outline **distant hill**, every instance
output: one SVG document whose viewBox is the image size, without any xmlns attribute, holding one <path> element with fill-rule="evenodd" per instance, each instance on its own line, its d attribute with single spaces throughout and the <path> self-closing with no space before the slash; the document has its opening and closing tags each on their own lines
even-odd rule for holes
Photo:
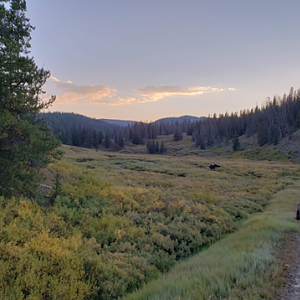
<svg viewBox="0 0 300 300">
<path fill-rule="evenodd" d="M 202 119 L 191 116 L 186 116 L 161 119 L 150 123 L 146 123 L 126 120 L 110 119 L 96 119 L 73 113 L 48 112 L 46 113 L 39 113 L 38 118 L 43 119 L 51 129 L 52 133 L 56 135 L 63 144 L 83 147 L 88 148 L 96 148 L 100 145 L 104 145 L 104 139 L 106 139 L 105 146 L 108 149 L 120 149 L 124 147 L 124 142 L 130 142 L 135 145 L 144 145 L 145 141 L 152 139 L 152 140 L 156 139 L 158 135 L 173 135 L 176 129 L 179 133 L 177 123 L 178 121 L 180 128 L 180 132 L 187 132 L 191 136 L 194 122 Z M 188 120 L 191 124 L 186 123 Z"/>
<path fill-rule="evenodd" d="M 137 122 L 135 121 L 124 120 L 110 119 L 99 119 L 99 121 L 102 121 L 112 125 L 115 125 L 125 127 L 129 125 L 132 125 Z"/>
<path fill-rule="evenodd" d="M 196 122 L 194 121 L 204 120 L 207 118 L 205 117 L 198 117 L 186 115 L 185 116 L 175 117 L 168 117 L 159 119 L 150 123 L 162 123 L 167 124 L 176 123 L 174 122 L 182 123 L 185 121 Z M 123 120 L 115 119 L 98 119 L 112 125 L 116 125 L 124 127 L 138 123 L 138 121 Z"/>
<path fill-rule="evenodd" d="M 185 121 L 196 122 L 194 121 L 204 120 L 207 118 L 205 117 L 198 117 L 186 115 L 185 116 L 177 117 L 169 117 L 160 119 L 154 122 L 161 123 L 166 123 L 164 124 L 171 123 L 176 123 L 174 122 L 183 123 Z"/>
<path fill-rule="evenodd" d="M 63 130 L 70 129 L 75 126 L 75 127 L 79 126 L 105 132 L 115 130 L 117 126 L 120 130 L 123 127 L 131 126 L 140 122 L 130 120 L 108 119 L 96 119 L 92 118 L 82 115 L 74 113 L 54 112 L 48 112 L 44 113 L 40 113 L 37 117 L 44 119 L 49 127 L 53 129 L 55 133 Z M 173 117 L 163 118 L 151 123 L 156 123 L 171 124 L 176 122 L 181 123 L 188 121 L 193 122 L 207 119 L 204 117 L 197 117 L 185 115 L 180 117 Z"/>
<path fill-rule="evenodd" d="M 179 123 L 183 123 L 184 121 L 188 121 L 192 122 L 206 119 L 206 117 L 198 117 L 186 115 L 185 116 L 177 117 L 172 117 L 162 118 L 153 122 L 154 123 L 160 123 L 169 124 L 177 122 Z M 122 120 L 114 119 L 98 119 L 112 125 L 116 125 L 124 127 L 137 123 L 137 121 Z"/>
<path fill-rule="evenodd" d="M 74 125 L 79 125 L 83 127 L 93 128 L 97 130 L 107 131 L 107 130 L 112 128 L 111 124 L 108 123 L 98 119 L 95 119 L 78 114 L 72 113 L 67 113 L 55 112 L 51 113 L 46 112 L 48 113 L 41 113 L 40 112 L 39 117 L 45 120 L 48 126 L 49 126 L 53 129 L 60 128 L 58 129 L 65 128 L 69 128 L 73 126 Z"/>
</svg>

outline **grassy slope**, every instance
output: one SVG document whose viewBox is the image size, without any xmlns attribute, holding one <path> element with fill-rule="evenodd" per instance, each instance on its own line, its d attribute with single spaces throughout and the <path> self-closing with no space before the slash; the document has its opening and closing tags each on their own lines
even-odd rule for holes
<svg viewBox="0 0 300 300">
<path fill-rule="evenodd" d="M 224 142 L 222 147 L 214 147 L 207 150 L 202 150 L 198 147 L 195 147 L 195 142 L 192 141 L 192 137 L 185 134 L 183 134 L 183 139 L 180 141 L 174 142 L 173 135 L 167 136 L 158 136 L 157 140 L 160 142 L 163 141 L 167 149 L 167 155 L 176 156 L 183 156 L 194 155 L 204 157 L 210 157 L 213 161 L 215 156 L 220 156 L 229 158 L 240 159 L 259 160 L 287 162 L 292 161 L 290 160 L 296 161 L 300 150 L 299 146 L 297 145 L 300 134 L 300 130 L 295 132 L 291 140 L 287 138 L 283 140 L 276 146 L 272 145 L 268 145 L 261 147 L 257 147 L 257 139 L 254 137 L 247 138 L 244 136 L 240 138 L 243 151 L 232 152 L 232 141 Z M 146 154 L 147 150 L 145 145 L 127 145 L 120 153 L 142 154 Z"/>
<path fill-rule="evenodd" d="M 283 238 L 285 232 L 298 232 L 298 223 L 293 219 L 295 207 L 299 201 L 300 188 L 295 186 L 279 192 L 271 199 L 270 204 L 264 212 L 253 216 L 243 223 L 239 231 L 235 232 L 189 260 L 178 265 L 166 275 L 152 282 L 136 293 L 129 295 L 126 299 L 161 299 L 232 299 L 274 299 L 281 284 L 283 266 L 277 263 L 273 254 L 277 244 Z"/>
</svg>

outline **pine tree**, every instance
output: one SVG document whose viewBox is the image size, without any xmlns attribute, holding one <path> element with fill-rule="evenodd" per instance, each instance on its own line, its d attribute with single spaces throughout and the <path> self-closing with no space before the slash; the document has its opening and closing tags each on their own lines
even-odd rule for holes
<svg viewBox="0 0 300 300">
<path fill-rule="evenodd" d="M 267 130 L 266 125 L 262 122 L 264 121 L 261 121 L 258 126 L 257 129 L 257 134 L 258 142 L 259 146 L 262 146 L 266 144 L 267 142 Z"/>
<path fill-rule="evenodd" d="M 97 152 L 99 146 L 99 142 L 98 135 L 96 130 L 94 130 L 93 133 L 93 145 Z"/>
<path fill-rule="evenodd" d="M 177 141 L 182 140 L 183 136 L 182 138 L 182 133 L 179 127 L 180 126 L 177 126 L 174 133 L 174 138 L 173 136 L 174 141 Z"/>
<path fill-rule="evenodd" d="M 118 141 L 118 145 L 122 148 L 124 147 L 124 140 L 122 135 L 120 133 Z"/>
<path fill-rule="evenodd" d="M 162 141 L 160 146 L 159 153 L 162 154 L 166 151 L 164 144 L 164 142 Z"/>
<path fill-rule="evenodd" d="M 98 133 L 98 144 L 101 145 L 102 144 L 103 136 L 103 132 L 100 130 Z"/>
<path fill-rule="evenodd" d="M 26 0 L 17 0 L 5 1 L 1 0 L 0 3 L 9 2 L 9 5 L 0 4 L 0 195 L 9 196 L 22 194 L 28 196 L 33 196 L 38 185 L 38 174 L 39 168 L 46 165 L 50 160 L 55 148 L 59 145 L 59 141 L 53 137 L 48 127 L 41 120 L 37 120 L 35 116 L 43 109 L 47 108 L 56 100 L 53 95 L 49 101 L 42 101 L 41 96 L 43 93 L 42 87 L 50 75 L 49 71 L 44 70 L 43 68 L 39 69 L 33 58 L 29 57 L 30 50 L 31 31 L 34 29 L 29 22 L 25 15 L 26 9 Z"/>
<path fill-rule="evenodd" d="M 111 139 L 108 133 L 106 133 L 105 140 L 105 146 L 108 150 L 110 148 L 111 144 Z"/>
<path fill-rule="evenodd" d="M 72 142 L 73 147 L 74 146 L 80 146 L 80 140 L 78 127 L 77 129 L 74 124 L 71 130 Z"/>
<path fill-rule="evenodd" d="M 236 136 L 233 140 L 233 151 L 239 151 L 240 149 L 240 144 L 238 136 L 237 138 Z"/>
<path fill-rule="evenodd" d="M 153 140 L 148 140 L 147 145 L 147 149 L 149 154 L 154 154 L 153 144 Z"/>
<path fill-rule="evenodd" d="M 147 145 L 147 149 L 149 154 L 154 154 L 158 152 L 157 147 L 160 147 L 156 144 L 159 143 L 154 140 L 148 140 Z"/>
<path fill-rule="evenodd" d="M 61 178 L 58 172 L 55 177 L 54 188 L 53 198 L 55 199 L 57 196 L 61 195 L 62 190 L 61 183 Z"/>
<path fill-rule="evenodd" d="M 151 149 L 150 140 L 148 140 L 147 145 L 146 145 L 148 153 L 151 154 L 150 149 L 151 151 L 150 147 Z"/>
</svg>

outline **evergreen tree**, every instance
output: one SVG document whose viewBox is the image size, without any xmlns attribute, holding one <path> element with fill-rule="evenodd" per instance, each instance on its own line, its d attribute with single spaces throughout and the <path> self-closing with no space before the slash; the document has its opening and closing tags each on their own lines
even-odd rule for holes
<svg viewBox="0 0 300 300">
<path fill-rule="evenodd" d="M 106 133 L 105 140 L 105 146 L 108 150 L 110 148 L 111 144 L 111 139 L 108 133 Z"/>
<path fill-rule="evenodd" d="M 147 149 L 149 154 L 155 154 L 156 152 L 157 146 L 157 142 L 156 144 L 155 140 L 148 140 L 147 145 Z"/>
<path fill-rule="evenodd" d="M 240 149 L 240 144 L 238 136 L 237 138 L 236 136 L 233 140 L 233 151 L 239 151 Z"/>
<path fill-rule="evenodd" d="M 136 145 L 142 144 L 143 143 L 140 137 L 136 131 L 134 131 L 133 134 L 132 139 L 132 143 Z"/>
<path fill-rule="evenodd" d="M 61 183 L 61 178 L 58 172 L 55 177 L 54 188 L 53 198 L 55 199 L 57 196 L 61 195 L 62 190 Z"/>
<path fill-rule="evenodd" d="M 257 134 L 258 142 L 259 146 L 262 146 L 266 144 L 267 142 L 267 129 L 265 123 L 262 122 L 264 121 L 261 121 L 258 126 L 257 129 Z"/>
<path fill-rule="evenodd" d="M 9 2 L 10 5 L 0 4 L 0 125 L 0 195 L 9 196 L 22 194 L 28 196 L 33 196 L 38 185 L 38 172 L 39 168 L 46 165 L 50 160 L 54 150 L 59 144 L 58 140 L 53 137 L 49 129 L 41 120 L 37 120 L 35 116 L 43 109 L 48 107 L 56 100 L 53 95 L 49 101 L 42 101 L 41 96 L 43 92 L 42 87 L 50 75 L 49 71 L 43 69 L 39 69 L 33 58 L 29 57 L 30 50 L 31 31 L 34 29 L 29 22 L 25 15 L 26 9 L 26 0 L 17 0 L 5 1 L 1 0 L 0 3 Z"/>
<path fill-rule="evenodd" d="M 274 129 L 273 138 L 273 144 L 276 145 L 278 144 L 279 140 L 279 129 L 277 128 Z"/>
<path fill-rule="evenodd" d="M 148 153 L 151 154 L 151 150 L 150 147 L 151 149 L 150 140 L 148 140 L 147 145 L 146 145 Z"/>
<path fill-rule="evenodd" d="M 79 132 L 77 128 L 76 128 L 74 124 L 71 130 L 72 140 L 72 145 L 75 146 L 80 146 L 80 141 Z"/>
<path fill-rule="evenodd" d="M 162 154 L 166 151 L 166 149 L 164 145 L 164 142 L 162 141 L 160 146 L 159 153 Z"/>
<path fill-rule="evenodd" d="M 118 138 L 117 134 L 114 138 L 114 141 L 117 146 L 118 144 Z"/>
<path fill-rule="evenodd" d="M 122 149 L 124 146 L 124 140 L 122 135 L 120 135 L 118 140 L 118 144 Z"/>
<path fill-rule="evenodd" d="M 93 133 L 93 145 L 97 152 L 99 146 L 99 142 L 98 135 L 96 130 L 94 130 Z"/>
<path fill-rule="evenodd" d="M 174 133 L 174 141 L 177 141 L 182 140 L 182 133 L 179 127 L 180 126 L 177 126 Z"/>
<path fill-rule="evenodd" d="M 187 126 L 187 135 L 190 135 L 190 137 L 193 133 L 194 128 L 194 124 L 191 124 L 190 121 L 190 119 Z"/>
<path fill-rule="evenodd" d="M 100 130 L 98 133 L 98 144 L 101 145 L 102 144 L 103 136 L 103 132 Z"/>
<path fill-rule="evenodd" d="M 154 154 L 153 144 L 153 140 L 148 140 L 147 145 L 147 149 L 149 154 Z"/>
</svg>

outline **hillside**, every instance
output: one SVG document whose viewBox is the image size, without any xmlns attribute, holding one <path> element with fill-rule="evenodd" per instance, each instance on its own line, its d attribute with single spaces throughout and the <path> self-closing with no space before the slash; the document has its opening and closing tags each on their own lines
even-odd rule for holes
<svg viewBox="0 0 300 300">
<path fill-rule="evenodd" d="M 96 119 L 85 116 L 79 114 L 73 113 L 55 112 L 51 113 L 41 113 L 40 117 L 46 120 L 47 124 L 51 125 L 56 124 L 54 125 L 61 123 L 62 126 L 64 126 L 76 123 L 82 125 L 80 126 L 93 127 L 96 129 L 105 131 L 111 127 L 107 125 L 114 125 L 118 126 L 125 127 L 129 125 L 131 126 L 140 122 L 131 120 L 109 119 L 102 118 L 100 119 Z M 189 116 L 185 116 L 177 117 L 171 117 L 159 119 L 152 123 L 160 123 L 169 124 L 177 122 L 182 124 L 184 121 L 188 122 L 188 121 L 192 122 L 206 119 L 206 117 L 199 117 Z"/>
<path fill-rule="evenodd" d="M 289 160 L 295 163 L 300 163 L 300 130 L 297 130 L 289 136 L 284 138 L 275 145 L 267 145 L 260 147 L 257 144 L 257 136 L 248 137 L 244 135 L 239 138 L 240 144 L 240 151 L 233 153 L 233 142 L 223 144 L 223 147 L 217 150 L 225 156 L 225 153 L 230 154 L 237 159 L 238 157 L 259 160 Z M 227 150 L 222 153 L 222 149 Z"/>
<path fill-rule="evenodd" d="M 39 114 L 39 118 L 44 119 L 48 125 L 52 128 L 56 130 L 59 130 L 67 128 L 71 128 L 76 125 L 80 125 L 82 127 L 95 128 L 93 129 L 99 130 L 106 131 L 112 128 L 108 123 L 101 120 L 95 119 L 85 116 L 78 114 L 70 113 L 54 112 L 52 113 L 41 113 Z"/>
</svg>

